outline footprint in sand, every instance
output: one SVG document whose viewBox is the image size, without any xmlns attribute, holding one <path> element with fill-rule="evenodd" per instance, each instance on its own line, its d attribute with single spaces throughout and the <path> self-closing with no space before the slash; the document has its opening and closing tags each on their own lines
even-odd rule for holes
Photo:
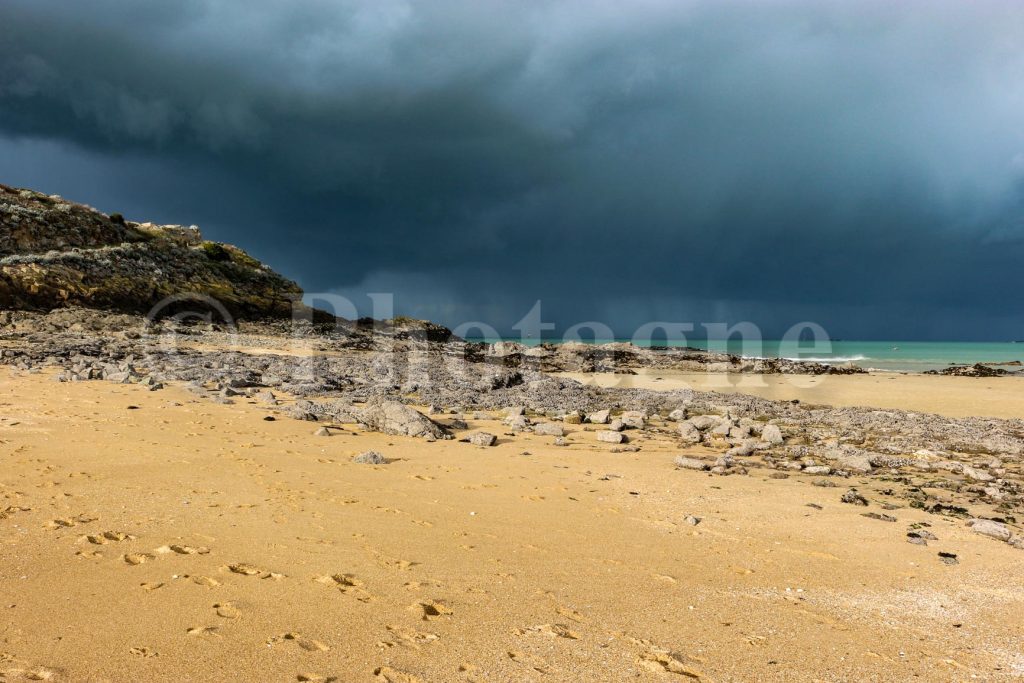
<svg viewBox="0 0 1024 683">
<path fill-rule="evenodd" d="M 130 554 L 125 554 L 123 557 L 124 562 L 133 566 L 143 564 L 151 560 L 155 559 L 155 555 L 148 553 L 134 553 Z"/>
<path fill-rule="evenodd" d="M 299 673 L 297 676 L 297 681 L 301 682 L 316 683 L 337 683 L 341 679 L 331 676 L 324 676 L 313 673 Z"/>
<path fill-rule="evenodd" d="M 420 650 L 421 646 L 434 642 L 440 638 L 437 634 L 406 629 L 397 626 L 388 625 L 385 627 L 398 643 L 385 642 L 384 645 L 389 646 L 397 644 L 416 650 Z"/>
<path fill-rule="evenodd" d="M 267 571 L 253 565 L 242 563 L 227 565 L 226 569 L 230 572 L 246 576 L 259 576 L 264 579 L 280 580 L 287 577 L 283 574 Z"/>
<path fill-rule="evenodd" d="M 398 670 L 386 666 L 380 667 L 374 670 L 375 680 L 379 683 L 424 683 L 424 679 L 409 673 Z"/>
<path fill-rule="evenodd" d="M 198 585 L 206 587 L 215 587 L 221 585 L 220 582 L 213 578 L 204 576 L 192 576 L 188 577 L 192 582 Z"/>
<path fill-rule="evenodd" d="M 298 633 L 292 632 L 287 633 L 272 637 L 267 640 L 267 646 L 273 646 L 282 643 L 293 643 L 304 650 L 312 652 L 322 652 L 330 650 L 329 646 L 319 641 L 305 637 Z"/>
<path fill-rule="evenodd" d="M 171 552 L 183 555 L 203 554 L 207 554 L 211 551 L 209 548 L 201 546 L 195 547 L 186 545 L 172 544 L 174 545 L 164 546 Z"/>
<path fill-rule="evenodd" d="M 543 624 L 541 625 L 533 626 L 526 629 L 516 629 L 514 633 L 521 636 L 530 633 L 541 634 L 547 636 L 576 640 L 580 638 L 579 634 L 563 624 Z"/>
<path fill-rule="evenodd" d="M 549 672 L 549 666 L 546 661 L 533 655 L 517 651 L 508 651 L 507 655 L 512 661 L 529 667 L 540 673 L 545 674 Z"/>
<path fill-rule="evenodd" d="M 201 636 L 215 638 L 220 638 L 224 637 L 219 632 L 219 627 L 215 626 L 207 626 L 203 627 L 194 627 L 187 629 L 186 634 L 193 636 Z"/>
<path fill-rule="evenodd" d="M 452 610 L 442 602 L 434 600 L 415 603 L 407 609 L 419 613 L 424 621 L 428 621 L 453 614 Z"/>
<path fill-rule="evenodd" d="M 85 538 L 88 542 L 97 545 L 104 545 L 110 542 L 120 542 L 128 540 L 134 540 L 136 537 L 122 532 L 110 531 L 106 531 L 101 534 L 93 535 L 87 535 Z"/>
<path fill-rule="evenodd" d="M 339 591 L 347 595 L 351 595 L 361 602 L 369 602 L 375 599 L 373 595 L 363 589 L 364 582 L 352 574 L 346 574 L 340 573 L 332 575 L 323 575 L 314 577 L 314 581 L 326 585 L 337 587 Z"/>
<path fill-rule="evenodd" d="M 157 590 L 164 587 L 167 584 L 160 582 L 148 582 L 140 584 L 140 585 L 144 590 L 149 591 Z"/>
<path fill-rule="evenodd" d="M 228 619 L 236 619 L 241 616 L 241 612 L 232 602 L 226 602 L 222 603 L 217 603 L 213 605 L 217 615 L 220 617 Z"/>
<path fill-rule="evenodd" d="M 149 648 L 145 647 L 133 647 L 129 649 L 129 653 L 139 657 L 148 658 L 159 656 L 159 654 Z"/>
<path fill-rule="evenodd" d="M 98 520 L 98 517 L 82 514 L 75 517 L 69 518 L 60 518 L 52 520 L 43 526 L 49 529 L 53 529 L 68 528 L 76 526 L 79 524 L 87 524 Z"/>
</svg>

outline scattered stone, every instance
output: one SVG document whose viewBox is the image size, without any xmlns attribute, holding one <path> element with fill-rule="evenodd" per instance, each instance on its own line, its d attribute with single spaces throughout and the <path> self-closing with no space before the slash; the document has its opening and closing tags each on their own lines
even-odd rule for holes
<svg viewBox="0 0 1024 683">
<path fill-rule="evenodd" d="M 355 456 L 351 461 L 355 463 L 362 464 L 383 465 L 388 463 L 387 459 L 381 454 L 375 451 L 368 451 Z"/>
<path fill-rule="evenodd" d="M 570 445 L 568 441 L 564 437 L 560 436 L 555 438 L 553 445 L 560 447 L 566 447 Z"/>
<path fill-rule="evenodd" d="M 668 415 L 668 420 L 676 422 L 682 422 L 687 419 L 687 412 L 686 408 L 678 408 L 671 411 Z"/>
<path fill-rule="evenodd" d="M 958 564 L 958 557 L 956 554 L 942 551 L 938 551 L 938 555 L 941 561 L 945 564 L 950 565 L 954 565 Z"/>
<path fill-rule="evenodd" d="M 881 513 L 871 512 L 863 513 L 862 512 L 862 516 L 873 519 L 889 522 L 894 522 L 898 521 L 896 517 L 889 515 Z"/>
<path fill-rule="evenodd" d="M 811 475 L 827 475 L 831 474 L 831 467 L 823 465 L 816 465 L 816 466 L 803 467 L 803 473 Z"/>
<path fill-rule="evenodd" d="M 993 538 L 1002 541 L 1009 541 L 1013 534 L 1005 524 L 985 519 L 971 519 L 966 523 L 975 533 Z"/>
<path fill-rule="evenodd" d="M 854 489 L 850 489 L 842 495 L 841 500 L 842 503 L 852 504 L 866 506 L 869 504 L 867 499 Z"/>
<path fill-rule="evenodd" d="M 625 425 L 621 419 L 616 418 L 609 423 L 607 429 L 614 432 L 620 432 L 625 429 Z"/>
<path fill-rule="evenodd" d="M 477 432 L 472 434 L 467 438 L 468 442 L 474 445 L 484 447 L 488 447 L 496 445 L 497 441 L 497 437 L 495 435 L 485 432 Z"/>
<path fill-rule="evenodd" d="M 314 432 L 314 436 L 324 436 L 328 437 L 332 435 L 331 431 L 326 427 L 323 426 L 319 428 Z"/>
<path fill-rule="evenodd" d="M 620 432 L 607 430 L 596 431 L 596 439 L 601 442 L 617 444 L 624 443 L 626 440 L 626 436 Z"/>
<path fill-rule="evenodd" d="M 709 465 L 704 461 L 683 456 L 677 456 L 673 461 L 676 466 L 683 469 L 698 470 L 702 471 L 709 469 Z"/>
<path fill-rule="evenodd" d="M 615 453 L 638 452 L 641 451 L 641 447 L 637 445 L 625 445 L 623 446 L 616 446 L 611 449 L 610 448 L 610 452 Z"/>
<path fill-rule="evenodd" d="M 594 412 L 587 415 L 587 421 L 593 424 L 607 424 L 610 419 L 610 410 L 602 410 L 600 411 Z"/>
<path fill-rule="evenodd" d="M 691 515 L 687 515 L 684 519 L 684 522 L 692 526 L 696 526 L 700 524 L 702 520 L 702 518 Z"/>
<path fill-rule="evenodd" d="M 550 422 L 534 424 L 533 428 L 533 432 L 538 435 L 562 437 L 565 433 L 564 429 L 560 424 Z"/>
</svg>

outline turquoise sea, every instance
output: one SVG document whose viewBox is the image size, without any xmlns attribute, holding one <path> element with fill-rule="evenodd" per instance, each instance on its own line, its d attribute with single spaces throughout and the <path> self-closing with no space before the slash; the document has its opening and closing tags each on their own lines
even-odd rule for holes
<svg viewBox="0 0 1024 683">
<path fill-rule="evenodd" d="M 672 346 L 684 346 L 721 351 L 748 357 L 772 357 L 840 364 L 849 361 L 863 368 L 907 372 L 919 372 L 947 367 L 953 364 L 967 364 L 982 363 L 991 364 L 1019 362 L 1024 363 L 1024 342 L 932 342 L 910 341 L 841 341 L 819 342 L 814 346 L 809 342 L 794 343 L 771 340 L 742 343 L 738 338 L 728 342 L 697 340 L 688 340 L 684 343 L 668 343 Z M 598 340 L 593 343 L 606 343 L 614 340 Z M 1011 365 L 1004 368 L 1010 370 L 1020 369 Z M 628 338 L 613 341 L 629 342 Z M 666 345 L 663 340 L 654 344 Z"/>
</svg>

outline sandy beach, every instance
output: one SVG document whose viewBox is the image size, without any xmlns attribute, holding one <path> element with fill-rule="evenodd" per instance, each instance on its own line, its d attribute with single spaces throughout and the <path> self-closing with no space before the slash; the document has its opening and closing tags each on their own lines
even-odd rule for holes
<svg viewBox="0 0 1024 683">
<path fill-rule="evenodd" d="M 689 388 L 701 391 L 744 394 L 774 400 L 798 400 L 805 403 L 845 407 L 866 407 L 926 412 L 955 417 L 995 417 L 1009 419 L 1024 418 L 1024 377 L 977 378 L 973 377 L 951 377 L 920 374 L 879 372 L 855 375 L 766 375 L 727 373 L 702 373 L 642 368 L 633 375 L 586 373 L 558 373 L 585 384 L 603 387 L 638 388 L 666 391 Z"/>
<path fill-rule="evenodd" d="M 506 432 L 497 420 L 469 420 L 468 430 L 484 428 L 500 435 L 497 447 L 484 449 L 454 440 L 431 443 L 339 425 L 331 437 L 314 436 L 312 423 L 272 418 L 280 411 L 246 401 L 220 406 L 173 386 L 159 392 L 103 382 L 60 384 L 47 375 L 4 371 L 0 391 L 0 605 L 6 614 L 0 634 L 0 679 L 72 681 L 468 681 L 667 680 L 742 681 L 996 680 L 1024 674 L 1019 615 L 1024 603 L 1019 550 L 971 532 L 961 521 L 902 506 L 883 478 L 850 479 L 872 504 L 869 508 L 840 504 L 841 488 L 812 487 L 809 475 L 778 479 L 755 469 L 750 476 L 717 477 L 673 468 L 672 457 L 683 452 L 671 438 L 642 434 L 639 452 L 618 453 L 592 439 L 592 425 L 571 426 L 566 448 L 534 434 Z M 912 524 L 923 524 L 941 540 L 924 547 L 906 542 Z M 901 394 L 924 404 L 932 392 L 924 383 L 902 379 Z M 354 464 L 352 455 L 376 449 L 392 462 L 378 466 Z M 890 506 L 895 523 L 861 515 Z M 941 563 L 937 551 L 956 553 L 959 565 Z"/>
</svg>

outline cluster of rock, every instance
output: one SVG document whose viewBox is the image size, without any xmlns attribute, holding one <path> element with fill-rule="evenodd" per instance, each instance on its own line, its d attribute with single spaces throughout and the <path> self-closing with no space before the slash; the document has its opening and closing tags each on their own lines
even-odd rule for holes
<svg viewBox="0 0 1024 683">
<path fill-rule="evenodd" d="M 0 308 L 46 310 L 73 305 L 144 314 L 170 298 L 184 294 L 213 298 L 233 316 L 265 317 L 291 315 L 293 301 L 302 295 L 299 287 L 233 246 L 203 241 L 197 227 L 167 226 L 131 222 L 55 196 L 0 185 Z"/>
<path fill-rule="evenodd" d="M 778 358 L 747 358 L 736 355 L 687 347 L 639 346 L 625 342 L 594 344 L 576 342 L 548 343 L 530 346 L 514 342 L 500 342 L 475 350 L 481 355 L 510 367 L 530 368 L 547 372 L 567 372 L 635 374 L 637 369 L 648 368 L 701 372 L 707 371 L 760 374 L 858 374 L 866 371 L 850 363 L 831 364 L 809 361 L 796 361 Z"/>
<path fill-rule="evenodd" d="M 923 374 L 969 377 L 996 377 L 1017 374 L 1004 369 L 991 367 L 977 362 L 976 364 L 967 366 L 957 365 L 937 370 L 928 370 Z"/>
</svg>

